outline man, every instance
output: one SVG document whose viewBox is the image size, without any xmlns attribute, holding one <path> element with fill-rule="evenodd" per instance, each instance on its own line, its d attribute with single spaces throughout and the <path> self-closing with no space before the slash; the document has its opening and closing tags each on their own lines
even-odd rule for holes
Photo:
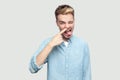
<svg viewBox="0 0 120 80">
<path fill-rule="evenodd" d="M 71 34 L 73 34 L 74 26 L 74 10 L 71 6 L 67 5 L 60 5 L 55 11 L 56 23 L 59 28 L 60 32 L 53 37 L 51 38 L 46 39 L 41 45 L 37 52 L 35 53 L 31 59 L 30 64 L 30 68 L 31 73 L 35 73 L 39 71 L 43 66 L 46 62 L 47 64 L 48 72 L 47 75 L 47 79 L 50 80 L 91 80 L 90 60 L 89 52 L 87 44 L 83 40 L 76 37 Z"/>
</svg>

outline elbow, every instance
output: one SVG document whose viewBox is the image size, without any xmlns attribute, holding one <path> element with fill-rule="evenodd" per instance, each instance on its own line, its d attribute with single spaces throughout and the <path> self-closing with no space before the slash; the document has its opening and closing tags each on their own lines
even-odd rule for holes
<svg viewBox="0 0 120 80">
<path fill-rule="evenodd" d="M 29 68 L 29 71 L 33 74 L 38 72 L 38 70 L 34 69 L 31 65 Z"/>
<path fill-rule="evenodd" d="M 29 65 L 29 71 L 32 73 L 37 73 L 43 66 L 43 64 L 39 66 L 38 67 L 34 60 L 34 58 L 32 58 Z"/>
<path fill-rule="evenodd" d="M 33 58 L 32 58 L 29 65 L 29 71 L 32 73 L 37 73 L 39 69 L 38 68 L 35 64 Z"/>
</svg>

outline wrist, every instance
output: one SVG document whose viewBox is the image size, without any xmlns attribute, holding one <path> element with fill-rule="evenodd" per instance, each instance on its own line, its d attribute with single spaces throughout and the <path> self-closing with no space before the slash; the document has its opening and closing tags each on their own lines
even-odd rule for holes
<svg viewBox="0 0 120 80">
<path fill-rule="evenodd" d="M 49 41 L 48 46 L 50 46 L 52 49 L 54 46 L 51 41 L 50 43 Z"/>
</svg>

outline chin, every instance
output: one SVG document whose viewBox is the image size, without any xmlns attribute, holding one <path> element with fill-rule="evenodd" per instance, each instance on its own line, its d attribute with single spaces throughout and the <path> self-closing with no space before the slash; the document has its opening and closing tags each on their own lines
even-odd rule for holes
<svg viewBox="0 0 120 80">
<path fill-rule="evenodd" d="M 72 35 L 66 36 L 67 35 L 63 35 L 63 37 L 65 40 L 69 40 L 70 39 Z"/>
</svg>

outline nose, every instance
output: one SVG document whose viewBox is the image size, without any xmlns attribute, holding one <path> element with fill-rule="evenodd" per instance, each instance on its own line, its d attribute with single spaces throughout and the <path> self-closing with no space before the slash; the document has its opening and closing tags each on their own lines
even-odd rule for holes
<svg viewBox="0 0 120 80">
<path fill-rule="evenodd" d="M 67 24 L 66 23 L 65 28 L 69 28 L 69 24 Z"/>
</svg>

